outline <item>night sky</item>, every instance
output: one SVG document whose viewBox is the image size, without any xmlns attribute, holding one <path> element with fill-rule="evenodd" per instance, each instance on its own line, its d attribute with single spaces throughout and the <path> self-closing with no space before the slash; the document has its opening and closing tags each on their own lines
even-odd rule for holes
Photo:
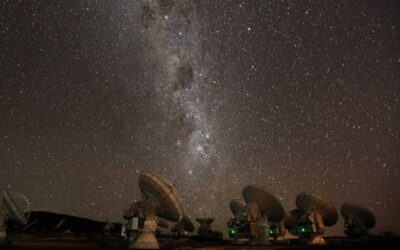
<svg viewBox="0 0 400 250">
<path fill-rule="evenodd" d="M 230 217 L 229 200 L 241 197 L 241 191 L 246 184 L 257 184 L 279 197 L 287 210 L 293 209 L 295 196 L 302 191 L 313 192 L 329 198 L 338 209 L 343 202 L 353 202 L 370 208 L 377 217 L 376 231 L 400 229 L 400 117 L 399 113 L 400 59 L 400 1 L 230 1 L 226 0 L 188 1 L 157 0 L 149 1 L 32 1 L 2 0 L 0 6 L 0 119 L 0 190 L 10 189 L 23 193 L 31 200 L 33 209 L 67 213 L 102 220 L 123 221 L 121 212 L 140 196 L 137 181 L 139 170 L 149 171 L 167 177 L 175 183 L 184 210 L 193 217 L 216 216 L 215 228 L 225 231 L 226 220 Z M 334 228 L 327 230 L 332 234 L 340 234 L 343 229 L 341 219 Z"/>
</svg>

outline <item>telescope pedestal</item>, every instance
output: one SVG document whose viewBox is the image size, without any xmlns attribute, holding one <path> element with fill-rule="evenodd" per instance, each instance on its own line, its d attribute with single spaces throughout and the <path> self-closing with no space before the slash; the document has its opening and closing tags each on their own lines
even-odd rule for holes
<svg viewBox="0 0 400 250">
<path fill-rule="evenodd" d="M 267 227 L 261 220 L 257 222 L 250 222 L 249 225 L 250 230 L 251 234 L 254 238 L 250 241 L 250 245 L 269 245 L 270 243 L 268 237 L 265 232 Z"/>
<path fill-rule="evenodd" d="M 144 223 L 143 231 L 140 233 L 138 235 L 134 242 L 131 243 L 129 247 L 131 249 L 158 249 L 160 248 L 158 242 L 158 241 L 154 234 L 157 228 L 157 222 L 152 220 L 146 220 Z"/>
</svg>

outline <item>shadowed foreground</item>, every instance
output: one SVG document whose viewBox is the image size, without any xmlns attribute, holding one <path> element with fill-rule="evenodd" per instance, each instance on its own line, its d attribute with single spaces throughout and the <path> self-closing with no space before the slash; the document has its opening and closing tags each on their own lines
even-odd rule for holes
<svg viewBox="0 0 400 250">
<path fill-rule="evenodd" d="M 229 241 L 208 241 L 197 238 L 182 238 L 178 239 L 170 238 L 158 238 L 162 249 L 239 249 L 243 250 L 248 249 L 353 249 L 400 249 L 400 238 L 395 236 L 381 237 L 374 237 L 367 240 L 352 240 L 344 238 L 327 238 L 329 245 L 319 246 L 311 246 L 302 244 L 295 240 L 290 240 L 278 243 L 273 243 L 268 246 L 254 246 L 234 245 Z M 70 249 L 128 249 L 128 241 L 117 234 L 111 234 L 107 235 L 101 234 L 89 234 L 67 233 L 58 234 L 42 233 L 34 234 L 10 234 L 6 242 L 0 243 L 0 249 L 55 249 L 59 250 Z"/>
</svg>

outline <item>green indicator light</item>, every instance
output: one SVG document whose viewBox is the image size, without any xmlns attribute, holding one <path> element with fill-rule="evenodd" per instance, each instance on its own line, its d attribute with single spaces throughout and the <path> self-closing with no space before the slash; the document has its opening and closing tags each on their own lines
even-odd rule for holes
<svg viewBox="0 0 400 250">
<path fill-rule="evenodd" d="M 305 227 L 301 228 L 301 232 L 305 232 L 305 228 L 303 228 Z"/>
</svg>

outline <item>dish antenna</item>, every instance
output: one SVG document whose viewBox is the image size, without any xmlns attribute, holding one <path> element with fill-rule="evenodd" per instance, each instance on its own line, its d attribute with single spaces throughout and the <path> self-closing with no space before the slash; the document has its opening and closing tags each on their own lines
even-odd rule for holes
<svg viewBox="0 0 400 250">
<path fill-rule="evenodd" d="M 245 233 L 246 233 L 246 205 L 241 201 L 237 199 L 232 199 L 229 205 L 229 206 L 234 218 L 230 218 L 227 223 L 228 230 L 228 234 L 229 238 L 234 238 L 232 239 L 238 240 L 239 236 Z"/>
<path fill-rule="evenodd" d="M 268 243 L 268 238 L 272 237 L 275 239 L 281 238 L 285 232 L 283 224 L 284 214 L 284 210 L 282 205 L 278 198 L 261 188 L 254 185 L 248 185 L 243 189 L 242 193 L 247 206 L 254 207 L 256 205 L 259 211 L 259 214 L 256 220 L 257 226 L 253 226 L 249 227 L 253 230 L 253 235 L 256 234 L 257 242 L 264 243 Z M 251 224 L 255 223 L 250 222 L 249 213 L 248 216 L 248 220 Z M 254 217 L 255 213 L 250 217 Z M 255 210 L 253 207 L 251 210 Z"/>
<path fill-rule="evenodd" d="M 300 236 L 302 238 L 309 238 L 309 244 L 326 244 L 326 241 L 322 237 L 325 231 L 325 227 L 329 227 L 334 225 L 338 219 L 338 214 L 336 209 L 333 204 L 326 199 L 318 195 L 304 192 L 297 194 L 296 201 L 296 205 L 298 209 L 291 211 L 291 215 L 296 222 L 296 227 L 291 229 L 292 234 Z"/>
<path fill-rule="evenodd" d="M 257 204 L 263 216 L 268 218 L 268 221 L 273 222 L 281 222 L 284 217 L 284 210 L 278 198 L 264 190 L 254 185 L 247 185 L 243 190 L 243 196 L 246 204 L 253 202 Z"/>
<path fill-rule="evenodd" d="M 344 203 L 341 207 L 340 211 L 345 220 L 344 225 L 345 229 L 344 231 L 346 235 L 355 237 L 368 235 L 368 230 L 374 227 L 376 223 L 375 217 L 370 210 L 361 206 L 355 205 L 348 203 Z"/>
<path fill-rule="evenodd" d="M 24 195 L 17 193 L 12 194 L 8 191 L 3 191 L 3 207 L 0 208 L 0 240 L 4 240 L 6 237 L 7 220 L 9 219 L 14 221 L 22 225 L 27 225 L 29 217 L 29 213 L 31 209 L 31 206 L 29 201 Z"/>
<path fill-rule="evenodd" d="M 139 249 L 159 249 L 159 244 L 154 234 L 157 228 L 157 225 L 168 225 L 167 221 L 179 223 L 183 217 L 182 209 L 179 205 L 176 191 L 172 183 L 168 179 L 151 173 L 146 172 L 139 175 L 139 186 L 142 196 L 141 201 L 134 203 L 128 211 L 131 210 L 129 214 L 125 214 L 125 218 L 131 218 L 131 221 L 127 220 L 132 226 L 134 232 L 136 229 L 137 235 L 132 236 L 131 241 L 130 248 Z"/>
<path fill-rule="evenodd" d="M 239 239 L 245 239 L 252 240 L 252 244 L 269 244 L 268 239 L 270 236 L 276 238 L 282 237 L 285 231 L 283 226 L 284 210 L 278 198 L 261 188 L 254 185 L 249 185 L 244 188 L 242 192 L 246 205 L 243 205 L 239 200 L 232 200 L 230 204 L 231 211 L 234 215 L 234 218 L 230 219 L 227 224 L 229 229 L 228 232 L 230 238 Z"/>
<path fill-rule="evenodd" d="M 197 232 L 197 237 L 199 237 L 203 239 L 215 240 L 219 240 L 222 239 L 222 235 L 223 236 L 221 232 L 212 230 L 211 228 L 211 224 L 215 221 L 215 218 L 209 217 L 203 217 L 201 218 L 196 218 L 196 220 L 199 224 L 199 226 Z"/>
<path fill-rule="evenodd" d="M 245 204 L 239 200 L 237 199 L 233 199 L 232 201 L 231 199 L 230 205 L 229 203 L 230 209 L 235 218 L 241 219 L 244 218 L 245 214 Z"/>
<path fill-rule="evenodd" d="M 203 236 L 207 236 L 211 231 L 211 224 L 214 222 L 215 218 L 196 218 L 196 220 L 200 225 L 197 231 L 197 234 Z"/>
</svg>

